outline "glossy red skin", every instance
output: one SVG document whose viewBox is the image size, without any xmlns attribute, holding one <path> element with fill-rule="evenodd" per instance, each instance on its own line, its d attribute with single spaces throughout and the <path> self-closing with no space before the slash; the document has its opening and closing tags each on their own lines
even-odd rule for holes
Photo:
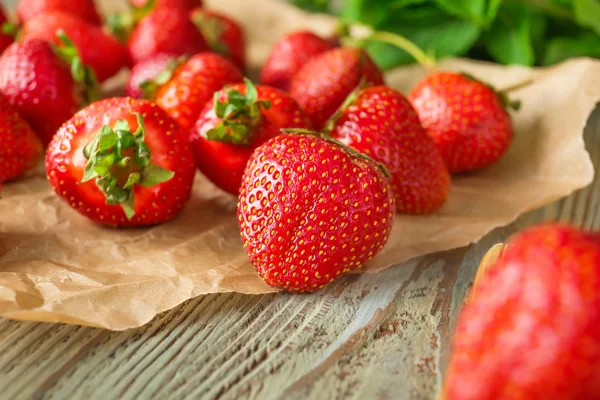
<svg viewBox="0 0 600 400">
<path fill-rule="evenodd" d="M 103 82 L 117 73 L 128 64 L 128 56 L 125 47 L 113 37 L 105 33 L 100 27 L 92 25 L 63 11 L 54 11 L 37 15 L 26 22 L 21 32 L 22 38 L 39 38 L 59 45 L 60 41 L 55 34 L 61 28 L 73 42 L 77 48 L 84 63 L 90 66 L 95 72 L 99 81 Z"/>
<path fill-rule="evenodd" d="M 497 263 L 492 266 L 475 288 L 460 317 L 454 337 L 452 357 L 447 375 L 445 399 L 450 400 L 479 400 L 514 399 L 575 400 L 600 399 L 600 235 L 580 231 L 570 227 L 553 224 L 531 228 L 515 237 Z"/>
<path fill-rule="evenodd" d="M 388 87 L 378 86 L 362 90 L 355 101 L 348 107 L 336 121 L 332 131 L 331 136 L 384 164 L 392 175 L 392 185 L 398 211 L 411 214 L 426 214 L 433 213 L 445 203 L 450 191 L 450 175 L 433 141 L 421 125 L 415 111 L 408 100 L 400 93 Z"/>
<path fill-rule="evenodd" d="M 191 16 L 197 13 L 201 13 L 207 18 L 213 19 L 218 21 L 221 30 L 220 42 L 227 50 L 227 54 L 222 54 L 230 60 L 243 71 L 246 67 L 246 48 L 244 32 L 238 23 L 229 17 L 221 13 L 213 11 L 206 10 L 202 8 L 197 8 L 191 11 Z M 219 53 L 218 49 L 213 49 L 218 53 Z"/>
<path fill-rule="evenodd" d="M 412 91 L 409 98 L 419 115 L 422 124 L 433 138 L 451 173 L 458 173 L 479 170 L 490 166 L 497 162 L 508 149 L 513 139 L 512 123 L 509 115 L 495 93 L 482 83 L 468 79 L 461 74 L 445 72 L 438 72 L 432 74 L 420 82 Z"/>
<path fill-rule="evenodd" d="M 202 6 L 202 0 L 156 0 L 155 7 L 157 8 L 161 7 L 174 8 L 180 9 L 185 11 L 190 10 L 195 7 L 199 7 Z M 149 0 L 129 0 L 130 4 L 136 7 L 143 7 Z"/>
<path fill-rule="evenodd" d="M 66 12 L 75 17 L 84 20 L 89 23 L 95 25 L 100 26 L 102 22 L 101 18 L 96 8 L 93 0 L 20 0 L 17 7 L 17 14 L 20 21 L 25 22 L 40 14 L 56 11 L 61 11 Z"/>
<path fill-rule="evenodd" d="M 194 159 L 183 132 L 172 119 L 153 102 L 128 98 L 113 98 L 94 103 L 79 112 L 61 128 L 48 148 L 46 155 L 46 170 L 49 181 L 58 195 L 70 204 L 75 210 L 97 223 L 113 226 L 129 227 L 151 225 L 168 221 L 176 216 L 190 197 L 195 173 Z M 138 127 L 135 113 L 143 114 L 146 129 L 145 140 L 150 149 L 153 163 L 175 172 L 175 176 L 168 181 L 146 189 L 138 185 L 134 188 L 135 214 L 131 220 L 127 219 L 121 207 L 117 205 L 106 205 L 104 195 L 93 180 L 80 184 L 87 159 L 83 156 L 83 149 L 93 138 L 105 124 L 114 125 L 118 119 L 126 119 L 133 130 Z"/>
<path fill-rule="evenodd" d="M 287 91 L 293 77 L 304 64 L 312 58 L 332 48 L 331 43 L 309 31 L 298 31 L 287 35 L 280 39 L 273 47 L 261 71 L 261 82 L 266 85 L 278 88 L 282 90 Z"/>
<path fill-rule="evenodd" d="M 312 58 L 301 67 L 290 83 L 290 94 L 298 102 L 308 115 L 314 127 L 319 130 L 324 126 L 327 121 L 343 103 L 350 93 L 357 88 L 363 79 L 366 86 L 375 86 L 384 84 L 382 73 L 364 50 L 353 48 L 336 48 L 323 53 Z"/>
<path fill-rule="evenodd" d="M 172 54 L 160 53 L 150 58 L 135 65 L 132 69 L 126 85 L 126 96 L 134 98 L 143 98 L 144 94 L 140 87 L 141 84 L 147 81 L 155 79 L 158 74 L 164 71 L 169 61 L 177 57 Z"/>
<path fill-rule="evenodd" d="M 188 12 L 174 8 L 158 7 L 149 15 L 141 20 L 132 33 L 128 41 L 127 46 L 130 58 L 134 65 L 159 53 L 169 53 L 177 55 L 190 55 L 210 50 L 207 44 L 200 32 L 190 19 Z"/>
<path fill-rule="evenodd" d="M 258 101 L 271 101 L 271 107 L 267 110 L 262 109 L 262 120 L 259 126 L 254 128 L 251 134 L 253 138 L 251 146 L 240 146 L 207 139 L 207 132 L 220 124 L 222 120 L 215 115 L 213 101 L 208 102 L 191 132 L 190 141 L 196 156 L 197 164 L 201 172 L 220 188 L 234 195 L 238 195 L 243 173 L 249 158 L 254 150 L 268 140 L 281 134 L 281 129 L 288 128 L 299 128 L 306 129 L 310 127 L 310 122 L 301 108 L 289 95 L 274 88 L 257 85 Z M 238 84 L 229 88 L 246 94 L 246 84 Z M 225 102 L 227 98 L 226 93 L 220 92 L 220 100 Z"/>
<path fill-rule="evenodd" d="M 0 97 L 0 182 L 16 178 L 37 164 L 40 160 L 43 154 L 43 150 L 41 142 L 30 126 L 7 101 Z"/>
<path fill-rule="evenodd" d="M 213 53 L 201 53 L 192 57 L 175 71 L 170 81 L 159 89 L 156 98 L 156 102 L 160 106 L 186 130 L 192 128 L 202 110 L 208 102 L 212 102 L 214 93 L 226 85 L 243 81 L 243 75 L 232 62 L 223 57 Z"/>
<path fill-rule="evenodd" d="M 393 225 L 395 205 L 389 181 L 375 163 L 350 154 L 341 147 L 318 137 L 285 134 L 272 139 L 254 152 L 245 171 L 238 204 L 238 221 L 244 245 L 253 265 L 267 284 L 294 292 L 304 292 L 317 290 L 346 272 L 359 267 L 378 253 L 386 243 Z"/>
<path fill-rule="evenodd" d="M 0 53 L 1 53 L 9 46 L 14 42 L 14 38 L 12 36 L 5 34 L 0 33 Z M 0 26 L 6 22 L 8 21 L 4 8 L 0 4 Z"/>
<path fill-rule="evenodd" d="M 25 39 L 10 46 L 0 57 L 0 92 L 8 101 L 27 121 L 42 140 L 44 145 L 48 144 L 58 128 L 76 112 L 82 103 L 76 93 L 77 87 L 72 78 L 69 66 L 57 57 L 48 42 L 38 39 Z"/>
</svg>

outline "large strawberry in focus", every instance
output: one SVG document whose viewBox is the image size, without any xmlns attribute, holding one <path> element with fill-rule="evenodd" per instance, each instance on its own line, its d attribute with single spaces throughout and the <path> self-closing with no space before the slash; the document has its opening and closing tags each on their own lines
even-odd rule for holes
<svg viewBox="0 0 600 400">
<path fill-rule="evenodd" d="M 451 359 L 447 374 L 444 395 L 445 400 L 488 400 L 509 399 L 532 400 L 567 400 L 600 399 L 600 235 L 557 224 L 548 224 L 531 228 L 513 238 L 498 261 L 483 275 L 474 289 L 459 318 L 453 342 Z"/>
<path fill-rule="evenodd" d="M 285 91 L 289 89 L 290 82 L 299 69 L 310 59 L 332 48 L 332 46 L 330 42 L 309 31 L 298 31 L 289 34 L 280 39 L 273 47 L 261 71 L 261 83 L 270 86 L 278 88 Z"/>
<path fill-rule="evenodd" d="M 56 11 L 60 11 L 68 13 L 72 16 L 83 20 L 94 25 L 101 25 L 102 21 L 93 0 L 20 0 L 17 6 L 17 14 L 20 21 L 25 22 L 40 14 Z"/>
<path fill-rule="evenodd" d="M 377 66 L 364 50 L 356 48 L 336 48 L 320 54 L 312 58 L 302 66 L 291 81 L 289 90 L 291 95 L 303 108 L 311 120 L 314 127 L 318 129 L 322 128 L 327 120 L 332 116 L 354 89 L 360 85 L 367 86 L 384 85 L 383 75 Z"/>
<path fill-rule="evenodd" d="M 303 111 L 295 101 L 285 93 L 277 89 L 265 86 L 254 86 L 247 78 L 245 84 L 231 85 L 215 94 L 215 102 L 209 102 L 201 113 L 195 126 L 191 132 L 191 142 L 200 171 L 219 187 L 234 195 L 238 195 L 243 173 L 248 159 L 256 147 L 270 139 L 281 134 L 281 130 L 287 128 L 308 128 L 310 123 Z"/>
<path fill-rule="evenodd" d="M 510 106 L 518 109 L 518 103 L 510 103 L 506 97 L 481 82 L 463 74 L 447 72 L 436 72 L 419 82 L 410 95 L 410 100 L 417 111 L 423 125 L 434 140 L 451 173 L 459 173 L 479 170 L 495 164 L 508 149 L 513 139 L 513 128 L 510 116 L 505 109 Z"/>
<path fill-rule="evenodd" d="M 94 103 L 79 112 L 61 128 L 48 148 L 46 156 L 46 169 L 48 178 L 56 193 L 80 213 L 98 223 L 115 226 L 144 226 L 168 221 L 176 216 L 190 197 L 195 171 L 195 163 L 185 135 L 173 120 L 153 102 L 128 98 L 113 98 Z"/>
<path fill-rule="evenodd" d="M 248 162 L 240 191 L 238 207 L 238 221 L 244 245 L 252 263 L 267 284 L 294 292 L 305 292 L 317 290 L 350 270 L 356 269 L 375 256 L 384 246 L 390 234 L 394 218 L 394 200 L 389 182 L 379 165 L 359 153 L 326 139 L 310 135 L 284 134 L 270 140 L 256 150 Z"/>
<path fill-rule="evenodd" d="M 100 27 L 92 25 L 64 11 L 54 11 L 46 13 L 39 14 L 27 21 L 21 31 L 21 37 L 26 38 L 36 38 L 59 44 L 57 32 L 62 31 L 72 40 L 78 50 L 83 62 L 87 64 L 94 70 L 99 81 L 102 82 L 111 77 L 128 65 L 128 57 L 125 47 L 113 37 L 105 33 Z"/>
<path fill-rule="evenodd" d="M 428 214 L 434 212 L 444 204 L 450 191 L 450 175 L 432 139 L 423 128 L 415 111 L 408 100 L 400 93 L 388 87 L 379 86 L 353 92 L 342 107 L 326 127 L 326 131 L 333 137 L 380 162 L 390 171 L 392 178 L 392 185 L 398 211 L 411 214 Z"/>
<path fill-rule="evenodd" d="M 84 105 L 96 99 L 98 94 L 97 84 L 93 71 L 83 64 L 73 43 L 64 35 L 60 35 L 62 43 L 58 46 L 39 39 L 26 39 L 13 44 L 0 56 L 0 92 L 15 109 L 27 120 L 44 144 L 48 144 L 59 127 Z"/>
</svg>

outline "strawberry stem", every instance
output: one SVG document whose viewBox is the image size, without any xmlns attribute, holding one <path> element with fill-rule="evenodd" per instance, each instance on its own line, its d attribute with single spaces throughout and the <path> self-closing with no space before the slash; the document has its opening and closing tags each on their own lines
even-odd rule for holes
<svg viewBox="0 0 600 400">
<path fill-rule="evenodd" d="M 214 104 L 215 114 L 221 119 L 221 123 L 207 132 L 207 139 L 227 143 L 243 146 L 249 146 L 252 141 L 252 131 L 262 122 L 262 110 L 268 110 L 271 105 L 270 101 L 258 100 L 258 93 L 256 88 L 252 82 L 248 79 L 244 78 L 246 89 L 246 95 L 236 90 L 225 89 L 227 96 L 227 101 L 222 103 L 219 99 L 221 92 L 214 93 Z"/>
<path fill-rule="evenodd" d="M 429 56 L 414 43 L 402 36 L 390 32 L 380 31 L 376 31 L 366 38 L 367 41 L 376 41 L 386 43 L 394 46 L 404 51 L 414 58 L 419 64 L 428 69 L 433 69 L 436 64 L 435 58 Z"/>
<path fill-rule="evenodd" d="M 109 15 L 106 22 L 110 33 L 123 43 L 125 43 L 139 22 L 153 11 L 156 4 L 156 0 L 148 0 L 143 6 L 139 7 L 130 6 L 130 11 L 128 12 Z"/>
<path fill-rule="evenodd" d="M 155 99 L 155 98 L 160 87 L 164 85 L 170 81 L 175 71 L 182 65 L 187 61 L 187 56 L 181 56 L 179 57 L 170 59 L 167 63 L 165 67 L 154 79 L 145 81 L 140 84 L 140 88 L 142 91 L 145 99 Z"/>
<path fill-rule="evenodd" d="M 86 165 L 81 183 L 95 179 L 95 183 L 106 196 L 106 204 L 121 206 L 129 220 L 135 215 L 134 196 L 134 185 L 149 187 L 168 181 L 173 178 L 174 172 L 165 169 L 151 162 L 151 152 L 145 141 L 145 129 L 143 117 L 136 112 L 138 127 L 136 131 L 132 132 L 127 121 L 118 119 L 113 129 L 108 125 L 104 125 L 98 135 L 84 147 L 83 153 L 88 161 Z"/>
</svg>

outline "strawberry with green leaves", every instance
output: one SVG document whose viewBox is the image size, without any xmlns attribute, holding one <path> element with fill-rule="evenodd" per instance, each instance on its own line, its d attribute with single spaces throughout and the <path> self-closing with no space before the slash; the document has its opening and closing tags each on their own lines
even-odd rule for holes
<svg viewBox="0 0 600 400">
<path fill-rule="evenodd" d="M 320 54 L 312 58 L 302 66 L 293 78 L 290 84 L 290 94 L 306 112 L 315 128 L 321 129 L 328 120 L 344 102 L 351 92 L 360 85 L 367 87 L 368 86 L 384 85 L 382 73 L 365 51 L 357 48 L 336 48 Z"/>
<path fill-rule="evenodd" d="M 448 368 L 443 396 L 444 400 L 485 400 L 508 399 L 533 400 L 567 400 L 600 399 L 600 234 L 582 231 L 573 227 L 556 224 L 545 224 L 528 229 L 513 238 L 497 262 L 490 267 L 478 282 L 461 313 L 454 336 L 451 360 Z"/>
<path fill-rule="evenodd" d="M 129 98 L 113 98 L 94 103 L 79 112 L 63 126 L 55 136 L 46 153 L 46 170 L 48 178 L 56 193 L 81 214 L 100 224 L 126 227 L 152 225 L 170 220 L 180 212 L 190 196 L 195 173 L 194 157 L 188 145 L 186 136 L 172 119 L 154 103 L 144 100 L 136 100 Z"/>
<path fill-rule="evenodd" d="M 165 79 L 169 80 L 172 73 L 179 65 L 185 61 L 185 58 L 180 59 L 173 54 L 161 53 L 150 58 L 135 65 L 131 70 L 125 89 L 127 97 L 140 98 L 144 98 L 146 95 L 142 87 L 150 84 L 154 89 L 158 83 L 165 81 L 164 74 L 169 74 Z M 150 92 L 148 96 L 155 96 L 155 92 Z"/>
<path fill-rule="evenodd" d="M 392 228 L 395 208 L 391 186 L 381 167 L 371 159 L 326 137 L 296 134 L 283 134 L 272 139 L 256 149 L 249 160 L 243 177 L 238 204 L 238 221 L 244 246 L 255 268 L 267 284 L 293 292 L 307 292 L 317 290 L 349 271 L 358 268 L 371 259 L 384 247 Z"/>
<path fill-rule="evenodd" d="M 479 170 L 493 165 L 506 153 L 513 139 L 513 128 L 511 119 L 506 110 L 507 107 L 518 108 L 518 103 L 511 103 L 506 97 L 483 83 L 463 74 L 448 72 L 435 72 L 416 85 L 409 97 L 416 110 L 423 125 L 435 142 L 451 173 L 461 173 Z"/>
<path fill-rule="evenodd" d="M 20 21 L 25 22 L 38 15 L 50 12 L 59 11 L 66 12 L 75 17 L 94 25 L 100 26 L 102 21 L 93 0 L 20 0 L 17 6 L 17 14 Z"/>
<path fill-rule="evenodd" d="M 0 182 L 10 180 L 18 177 L 36 165 L 42 157 L 43 151 L 42 145 L 39 139 L 29 125 L 19 114 L 4 98 L 0 97 Z"/>
<path fill-rule="evenodd" d="M 0 57 L 0 93 L 29 123 L 45 145 L 49 143 L 58 128 L 83 106 L 97 98 L 98 90 L 94 72 L 84 64 L 72 42 L 63 34 L 59 34 L 62 43 L 58 46 L 39 39 L 27 39 L 14 43 Z"/>
<path fill-rule="evenodd" d="M 281 134 L 281 129 L 290 128 L 308 128 L 310 123 L 300 106 L 287 94 L 277 89 L 265 86 L 254 86 L 247 78 L 244 84 L 231 85 L 216 93 L 213 102 L 208 103 L 201 113 L 195 126 L 191 132 L 191 144 L 196 156 L 198 166 L 201 172 L 222 189 L 234 195 L 238 195 L 243 172 L 247 162 L 254 149 L 270 139 Z"/>
<path fill-rule="evenodd" d="M 399 212 L 411 214 L 426 214 L 433 213 L 443 205 L 449 195 L 450 187 L 450 175 L 432 139 L 423 128 L 415 111 L 408 100 L 400 93 L 386 86 L 377 86 L 361 90 L 354 91 L 326 126 L 325 130 L 334 138 L 382 163 L 390 171 L 392 178 L 391 182 L 396 201 L 396 205 Z"/>
</svg>

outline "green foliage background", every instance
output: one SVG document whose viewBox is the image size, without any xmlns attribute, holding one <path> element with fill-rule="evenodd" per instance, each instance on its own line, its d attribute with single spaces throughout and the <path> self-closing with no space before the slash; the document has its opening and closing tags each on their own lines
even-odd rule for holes
<svg viewBox="0 0 600 400">
<path fill-rule="evenodd" d="M 334 2 L 327 0 L 290 0 L 298 6 L 316 12 L 327 12 L 335 14 L 348 23 L 357 22 L 371 26 L 375 29 L 397 33 L 414 42 L 428 53 L 433 52 L 436 58 L 451 56 L 465 56 L 477 59 L 490 60 L 503 64 L 538 65 L 550 65 L 572 57 L 587 56 L 600 58 L 600 0 L 342 0 L 341 10 L 334 10 Z M 365 45 L 373 57 L 382 68 L 387 69 L 414 61 L 407 53 L 387 44 L 371 42 Z"/>
</svg>

